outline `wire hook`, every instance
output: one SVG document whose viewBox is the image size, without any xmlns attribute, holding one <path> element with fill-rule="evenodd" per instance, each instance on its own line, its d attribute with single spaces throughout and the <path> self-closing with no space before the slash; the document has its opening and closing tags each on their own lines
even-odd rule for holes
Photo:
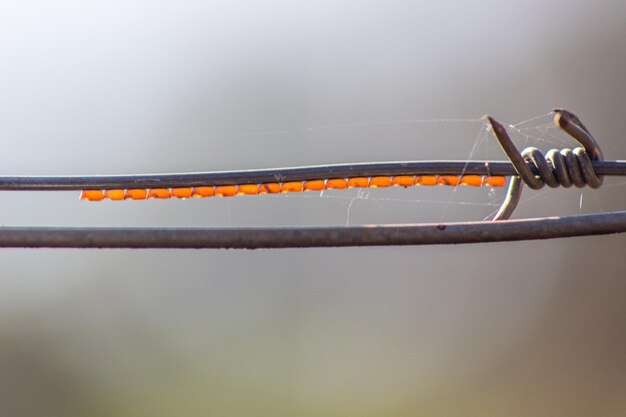
<svg viewBox="0 0 626 417">
<path fill-rule="evenodd" d="M 560 109 L 555 109 L 554 124 L 583 146 L 573 149 L 551 149 L 545 155 L 538 149 L 534 147 L 529 147 L 520 152 L 514 144 L 504 126 L 489 116 L 484 116 L 500 145 L 511 161 L 518 175 L 512 177 L 505 200 L 494 217 L 492 221 L 505 220 L 510 218 L 520 200 L 524 182 L 532 189 L 540 189 L 545 185 L 555 188 L 559 186 L 570 187 L 574 185 L 578 187 L 583 187 L 587 185 L 595 189 L 602 185 L 602 177 L 596 174 L 591 161 L 604 160 L 603 154 L 598 144 L 589 131 L 576 115 L 566 110 Z"/>
</svg>

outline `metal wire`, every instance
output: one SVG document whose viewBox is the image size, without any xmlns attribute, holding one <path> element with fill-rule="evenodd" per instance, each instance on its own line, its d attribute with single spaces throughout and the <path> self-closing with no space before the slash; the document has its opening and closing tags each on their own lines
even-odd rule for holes
<svg viewBox="0 0 626 417">
<path fill-rule="evenodd" d="M 25 191 L 48 191 L 98 189 L 118 189 L 207 186 L 253 184 L 271 182 L 304 181 L 325 178 L 341 178 L 365 176 L 406 175 L 480 175 L 507 176 L 518 175 L 513 163 L 505 161 L 404 161 L 396 162 L 341 164 L 274 169 L 186 173 L 98 176 L 0 176 L 0 190 Z M 593 168 L 598 175 L 613 176 L 626 176 L 626 161 L 592 161 Z M 539 175 L 538 169 L 530 167 L 531 173 Z"/>
<path fill-rule="evenodd" d="M 370 246 L 411 245 L 431 245 L 549 239 L 578 236 L 601 235 L 626 232 L 626 211 L 575 216 L 488 222 L 445 223 L 433 224 L 346 226 L 318 227 L 241 228 L 32 228 L 6 227 L 0 228 L 0 247 L 93 248 L 123 248 L 146 249 L 164 248 L 177 249 L 228 248 L 237 249 L 292 248 Z"/>
<path fill-rule="evenodd" d="M 458 175 L 511 176 L 508 195 L 493 222 L 313 227 L 235 228 L 36 228 L 0 227 L 0 247 L 101 248 L 273 248 L 447 244 L 525 240 L 608 234 L 626 232 L 626 211 L 575 216 L 516 220 L 508 220 L 520 198 L 523 182 L 535 189 L 548 185 L 552 187 L 573 185 L 599 187 L 603 176 L 626 176 L 626 161 L 606 161 L 599 146 L 583 123 L 573 114 L 564 110 L 556 110 L 555 123 L 584 147 L 573 150 L 551 150 L 545 155 L 535 148 L 528 148 L 519 153 L 503 126 L 491 118 L 487 119 L 510 161 L 415 161 L 329 165 L 274 169 L 173 174 L 97 176 L 0 176 L 0 190 L 35 191 L 102 189 L 133 189 L 257 184 L 339 178 L 414 175 Z"/>
<path fill-rule="evenodd" d="M 510 159 L 518 174 L 511 179 L 506 199 L 494 217 L 493 221 L 505 220 L 510 218 L 521 197 L 524 183 L 531 188 L 537 190 L 547 185 L 553 188 L 561 186 L 568 188 L 574 185 L 580 188 L 587 186 L 598 188 L 602 185 L 603 177 L 597 173 L 593 166 L 591 161 L 602 161 L 604 157 L 600 147 L 590 132 L 577 116 L 567 110 L 555 109 L 554 123 L 582 146 L 574 149 L 551 149 L 545 155 L 538 149 L 534 147 L 529 147 L 520 152 L 515 145 L 502 125 L 489 116 L 485 117 L 501 147 Z"/>
</svg>

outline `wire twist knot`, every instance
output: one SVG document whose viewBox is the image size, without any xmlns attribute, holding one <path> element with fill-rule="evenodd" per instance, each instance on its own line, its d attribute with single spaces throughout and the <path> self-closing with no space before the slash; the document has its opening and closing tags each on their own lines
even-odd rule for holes
<svg viewBox="0 0 626 417">
<path fill-rule="evenodd" d="M 572 149 L 551 149 L 545 154 L 535 147 L 528 147 L 520 153 L 510 138 L 505 128 L 491 117 L 486 117 L 496 138 L 511 161 L 518 175 L 511 179 L 506 199 L 495 216 L 493 220 L 505 220 L 509 218 L 520 200 L 523 183 L 534 189 L 540 189 L 547 185 L 553 188 L 561 186 L 566 187 L 575 186 L 581 188 L 587 186 L 598 189 L 602 184 L 603 178 L 597 175 L 591 162 L 604 159 L 602 151 L 590 132 L 578 118 L 570 112 L 560 109 L 555 109 L 555 124 L 583 146 Z"/>
<path fill-rule="evenodd" d="M 581 188 L 587 186 L 594 188 L 599 188 L 602 184 L 602 178 L 596 174 L 593 168 L 590 156 L 584 148 L 580 147 L 573 149 L 551 149 L 544 155 L 537 147 L 529 147 L 520 152 L 530 170 L 537 173 L 530 178 L 522 178 L 526 184 L 533 189 L 539 189 L 546 185 L 553 188 L 561 186 L 568 188 L 574 186 Z"/>
</svg>

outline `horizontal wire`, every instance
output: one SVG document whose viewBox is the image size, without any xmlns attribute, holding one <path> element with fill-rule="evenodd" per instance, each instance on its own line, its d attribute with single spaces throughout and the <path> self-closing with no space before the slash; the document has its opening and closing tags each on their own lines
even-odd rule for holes
<svg viewBox="0 0 626 417">
<path fill-rule="evenodd" d="M 99 248 L 283 248 L 449 244 L 529 240 L 620 233 L 626 232 L 626 211 L 585 215 L 491 222 L 311 227 L 197 228 L 144 228 L 4 227 L 0 228 L 0 247 Z M 507 161 L 411 161 L 405 162 L 343 164 L 274 169 L 174 174 L 94 176 L 0 176 L 0 190 L 22 190 L 41 191 L 119 188 L 124 189 L 166 187 L 184 187 L 253 184 L 338 178 L 411 175 L 463 175 L 510 176 L 518 174 L 512 164 Z M 593 161 L 593 168 L 598 175 L 626 176 L 626 161 Z"/>
<path fill-rule="evenodd" d="M 232 228 L 58 228 L 47 227 L 0 227 L 0 247 L 57 248 L 132 248 L 139 249 L 228 248 L 235 249 L 292 248 L 369 246 L 414 245 L 429 245 L 534 240 L 620 233 L 626 232 L 626 211 L 562 217 L 553 217 L 492 222 L 477 222 L 424 224 L 310 227 Z"/>
<path fill-rule="evenodd" d="M 49 191 L 95 189 L 121 189 L 208 186 L 252 184 L 337 178 L 404 175 L 466 175 L 511 176 L 517 174 L 512 164 L 507 161 L 407 161 L 399 162 L 344 164 L 253 170 L 158 174 L 90 176 L 0 176 L 0 190 L 31 191 Z M 593 161 L 593 168 L 598 175 L 626 176 L 626 161 L 604 161 Z"/>
</svg>

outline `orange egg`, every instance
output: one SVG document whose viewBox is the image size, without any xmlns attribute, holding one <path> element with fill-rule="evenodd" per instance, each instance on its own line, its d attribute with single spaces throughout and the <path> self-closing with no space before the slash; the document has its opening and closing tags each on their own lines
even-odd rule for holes
<svg viewBox="0 0 626 417">
<path fill-rule="evenodd" d="M 323 180 L 312 180 L 304 182 L 304 191 L 317 191 L 324 190 L 325 188 L 325 181 Z"/>
<path fill-rule="evenodd" d="M 266 184 L 261 184 L 259 188 L 259 194 L 265 194 L 280 193 L 281 187 L 282 186 L 278 183 L 264 183 Z"/>
<path fill-rule="evenodd" d="M 437 185 L 456 186 L 458 185 L 459 181 L 459 180 L 458 176 L 446 175 L 442 175 L 437 177 Z"/>
<path fill-rule="evenodd" d="M 182 198 L 188 198 L 192 196 L 193 190 L 192 188 L 171 188 L 170 191 L 170 195 L 171 197 Z"/>
<path fill-rule="evenodd" d="M 256 184 L 243 184 L 238 186 L 237 195 L 255 195 L 259 194 L 259 186 Z"/>
<path fill-rule="evenodd" d="M 355 177 L 353 178 L 349 178 L 347 182 L 348 182 L 348 188 L 365 188 L 369 187 L 370 179 L 367 177 Z"/>
<path fill-rule="evenodd" d="M 214 187 L 210 186 L 203 186 L 199 187 L 195 187 L 193 188 L 192 197 L 200 198 L 205 197 L 210 197 L 214 196 Z"/>
<path fill-rule="evenodd" d="M 370 180 L 370 187 L 373 188 L 381 188 L 388 187 L 391 185 L 392 181 L 391 177 L 387 176 L 375 176 L 377 177 L 372 177 Z"/>
<path fill-rule="evenodd" d="M 121 189 L 114 189 L 112 190 L 106 190 L 105 192 L 105 196 L 110 199 L 113 200 L 124 200 L 125 190 Z"/>
<path fill-rule="evenodd" d="M 139 200 L 143 200 L 147 198 L 147 190 L 145 189 L 127 189 L 124 198 L 126 199 Z"/>
<path fill-rule="evenodd" d="M 481 186 L 482 184 L 482 177 L 478 175 L 465 175 L 461 177 L 460 182 L 461 185 L 476 186 Z"/>
<path fill-rule="evenodd" d="M 151 199 L 157 198 L 158 199 L 168 199 L 170 196 L 170 190 L 167 188 L 152 188 L 154 189 L 149 189 L 148 194 L 148 198 Z"/>
<path fill-rule="evenodd" d="M 81 193 L 80 198 L 81 200 L 96 201 L 100 201 L 104 199 L 104 194 L 102 190 L 83 190 Z"/>
<path fill-rule="evenodd" d="M 281 192 L 284 193 L 295 192 L 299 192 L 303 191 L 303 183 L 301 182 L 286 182 L 281 184 Z"/>
<path fill-rule="evenodd" d="M 437 177 L 435 176 L 420 176 L 416 178 L 415 184 L 418 185 L 428 186 L 432 186 L 436 185 L 437 181 Z"/>
<path fill-rule="evenodd" d="M 342 178 L 338 178 L 334 179 L 328 179 L 326 182 L 326 189 L 343 189 L 347 188 L 347 180 Z"/>
<path fill-rule="evenodd" d="M 483 184 L 486 185 L 493 187 L 500 187 L 504 186 L 506 182 L 506 178 L 502 176 L 487 176 L 483 178 Z"/>
<path fill-rule="evenodd" d="M 392 179 L 392 185 L 395 186 L 401 186 L 406 187 L 413 186 L 415 183 L 415 178 L 412 176 L 394 176 Z"/>
<path fill-rule="evenodd" d="M 227 185 L 223 186 L 216 186 L 215 189 L 215 196 L 224 197 L 231 197 L 236 195 L 237 193 L 237 186 L 233 185 Z"/>
</svg>

